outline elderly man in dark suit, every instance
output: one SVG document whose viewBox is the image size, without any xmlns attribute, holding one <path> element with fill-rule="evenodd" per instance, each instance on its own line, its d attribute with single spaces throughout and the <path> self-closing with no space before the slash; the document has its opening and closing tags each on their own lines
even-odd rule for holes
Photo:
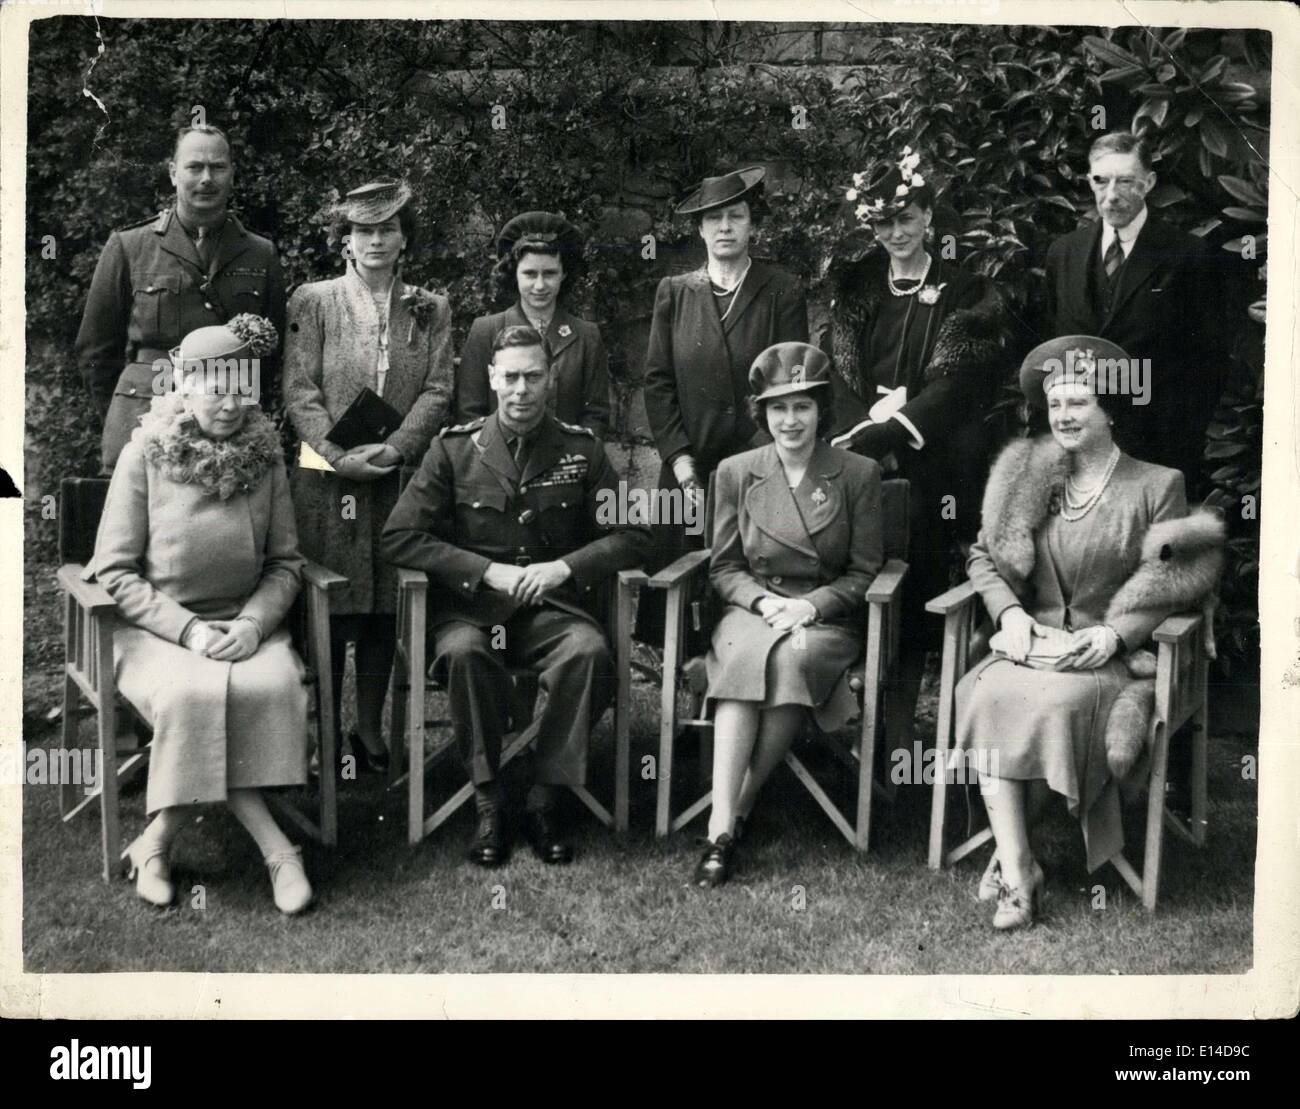
<svg viewBox="0 0 1300 1109">
<path fill-rule="evenodd" d="M 530 327 L 510 326 L 497 335 L 488 374 L 499 405 L 494 414 L 442 431 L 388 519 L 381 540 L 382 555 L 397 565 L 423 570 L 430 576 L 429 615 L 434 669 L 446 678 L 456 739 L 475 787 L 479 819 L 469 858 L 483 867 L 503 863 L 508 848 L 497 781 L 501 742 L 507 726 L 506 666 L 525 665 L 537 669 L 546 704 L 528 727 L 536 738 L 533 783 L 527 797 L 525 831 L 537 856 L 547 863 L 569 863 L 573 852 L 557 820 L 555 803 L 560 788 L 585 784 L 588 731 L 609 700 L 609 649 L 595 610 L 599 586 L 617 571 L 642 564 L 649 536 L 647 528 L 623 525 L 607 509 L 618 498 L 620 479 L 591 430 L 562 423 L 545 411 L 553 375 L 540 334 Z"/>
<path fill-rule="evenodd" d="M 278 254 L 272 243 L 246 229 L 227 209 L 233 181 L 233 163 L 228 139 L 218 127 L 206 125 L 181 129 L 168 169 L 176 194 L 175 207 L 110 234 L 91 281 L 75 348 L 78 365 L 103 422 L 102 469 L 109 473 L 153 397 L 159 359 L 165 362 L 182 337 L 201 327 L 218 325 L 243 312 L 266 316 L 283 335 L 286 296 Z M 270 410 L 271 382 L 262 380 L 259 400 Z"/>
<path fill-rule="evenodd" d="M 1133 453 L 1144 460 L 1182 470 L 1191 488 L 1197 483 L 1206 428 L 1226 381 L 1226 351 L 1217 311 L 1219 266 L 1204 242 L 1150 215 L 1145 200 L 1157 180 L 1144 139 L 1125 131 L 1099 137 L 1089 152 L 1089 174 L 1100 218 L 1051 243 L 1046 259 L 1048 327 L 1051 335 L 1088 334 L 1108 339 L 1124 349 L 1130 359 L 1149 360 L 1146 400 L 1135 395 Z"/>
</svg>

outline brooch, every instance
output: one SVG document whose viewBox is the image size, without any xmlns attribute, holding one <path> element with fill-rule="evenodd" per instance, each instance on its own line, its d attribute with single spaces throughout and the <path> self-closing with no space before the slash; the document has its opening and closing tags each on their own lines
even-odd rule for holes
<svg viewBox="0 0 1300 1109">
<path fill-rule="evenodd" d="M 558 337 L 568 337 L 572 332 L 572 328 L 566 324 L 560 326 L 557 330 Z"/>
<path fill-rule="evenodd" d="M 936 286 L 928 286 L 924 287 L 919 291 L 918 298 L 921 303 L 927 305 L 935 305 L 939 299 L 942 289 L 946 286 L 946 282 Z"/>
<path fill-rule="evenodd" d="M 826 502 L 828 498 L 826 493 L 820 486 L 812 492 L 811 499 L 814 504 L 820 505 Z"/>
</svg>

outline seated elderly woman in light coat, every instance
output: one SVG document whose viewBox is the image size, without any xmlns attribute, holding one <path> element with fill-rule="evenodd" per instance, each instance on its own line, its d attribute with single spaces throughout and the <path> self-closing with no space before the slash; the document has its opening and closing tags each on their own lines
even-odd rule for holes
<svg viewBox="0 0 1300 1109">
<path fill-rule="evenodd" d="M 1120 449 L 1132 396 L 1114 388 L 1124 378 L 1105 367 L 1125 365 L 1125 352 L 1110 341 L 1092 336 L 1064 336 L 1042 344 L 1025 356 L 1020 384 L 1032 409 L 1050 425 L 1050 434 L 1010 443 L 992 469 L 984 497 L 980 535 L 969 556 L 968 573 L 998 631 L 991 641 L 992 653 L 965 676 L 956 689 L 957 747 L 972 750 L 997 849 L 980 883 L 980 900 L 997 900 L 993 926 L 1005 930 L 1033 924 L 1044 885 L 1044 874 L 1030 847 L 1029 830 L 1050 793 L 1062 794 L 1082 827 L 1089 872 L 1117 856 L 1123 846 L 1117 785 L 1141 759 L 1154 699 L 1154 660 L 1145 647 L 1164 617 L 1199 604 L 1214 590 L 1222 565 L 1223 522 L 1211 511 L 1188 512 L 1181 472 L 1140 461 Z"/>
<path fill-rule="evenodd" d="M 807 714 L 812 713 L 822 728 L 838 728 L 857 710 L 843 676 L 861 654 L 866 591 L 883 563 L 880 467 L 874 460 L 836 450 L 824 438 L 833 424 L 829 357 L 808 343 L 788 342 L 767 347 L 754 361 L 749 380 L 754 421 L 769 430 L 773 443 L 724 459 L 717 471 L 710 580 L 726 608 L 714 631 L 707 661 L 709 698 L 715 702 L 712 809 L 707 844 L 694 872 L 694 883 L 707 889 L 726 881 L 734 867 L 736 842 L 766 780 L 784 757 Z"/>
<path fill-rule="evenodd" d="M 90 569 L 116 602 L 127 625 L 114 637 L 118 689 L 153 728 L 146 805 L 154 819 L 127 850 L 138 896 L 157 906 L 173 901 L 168 852 L 192 805 L 223 800 L 256 841 L 271 875 L 275 904 L 284 913 L 300 912 L 312 900 L 300 853 L 272 819 L 260 791 L 264 788 L 303 785 L 307 770 L 307 701 L 303 665 L 293 650 L 284 620 L 298 591 L 302 564 L 279 438 L 265 414 L 240 391 L 240 372 L 274 347 L 277 338 L 268 320 L 244 315 L 226 325 L 201 328 L 184 337 L 178 356 L 180 388 L 158 395 L 121 454 L 108 493 Z"/>
</svg>

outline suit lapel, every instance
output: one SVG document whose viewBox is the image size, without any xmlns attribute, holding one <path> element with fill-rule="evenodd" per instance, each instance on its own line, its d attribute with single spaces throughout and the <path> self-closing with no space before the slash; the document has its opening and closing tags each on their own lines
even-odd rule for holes
<svg viewBox="0 0 1300 1109">
<path fill-rule="evenodd" d="M 1147 281 L 1163 260 L 1162 247 L 1164 238 L 1161 225 L 1148 215 L 1147 223 L 1138 235 L 1130 253 L 1119 273 L 1119 287 L 1102 324 L 1104 330 L 1142 284 Z"/>
<path fill-rule="evenodd" d="M 498 482 L 511 497 L 517 493 L 518 479 L 518 471 L 514 460 L 506 444 L 496 413 L 485 419 L 484 425 L 479 433 L 477 443 L 484 466 L 491 471 Z"/>
<path fill-rule="evenodd" d="M 186 233 L 174 209 L 161 232 L 161 243 L 162 249 L 188 264 L 197 272 L 201 274 L 204 272 L 194 243 Z"/>
<path fill-rule="evenodd" d="M 736 327 L 759 293 L 771 279 L 772 271 L 762 263 L 753 260 L 740 288 L 736 294 L 736 298 L 726 320 L 721 323 L 724 334 L 730 334 Z"/>
<path fill-rule="evenodd" d="M 807 470 L 805 479 L 794 492 L 806 531 L 813 540 L 834 521 L 843 515 L 846 507 L 842 487 L 838 479 L 843 467 L 841 452 L 819 439 Z"/>
<path fill-rule="evenodd" d="M 697 327 L 710 336 L 712 345 L 721 351 L 728 352 L 728 345 L 719 314 L 715 305 L 709 278 L 705 269 L 701 269 L 690 274 L 687 286 L 692 296 Z"/>
<path fill-rule="evenodd" d="M 216 275 L 247 250 L 251 244 L 251 239 L 234 216 L 228 214 L 218 241 L 216 257 L 212 272 Z"/>
<path fill-rule="evenodd" d="M 557 308 L 546 334 L 546 339 L 552 360 L 558 359 L 561 354 L 577 340 L 577 330 L 572 316 L 561 308 Z M 560 333 L 565 330 L 565 334 Z"/>
<path fill-rule="evenodd" d="M 748 516 L 759 529 L 781 544 L 813 558 L 817 555 L 788 485 L 774 445 L 764 447 L 751 465 L 751 472 L 756 478 L 746 490 L 744 500 Z"/>
</svg>

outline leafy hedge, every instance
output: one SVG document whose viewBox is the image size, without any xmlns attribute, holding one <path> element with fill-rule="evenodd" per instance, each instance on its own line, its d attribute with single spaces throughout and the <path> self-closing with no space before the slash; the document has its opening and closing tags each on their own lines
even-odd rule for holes
<svg viewBox="0 0 1300 1109">
<path fill-rule="evenodd" d="M 1101 106 L 1106 130 L 1132 123 L 1158 137 L 1160 184 L 1149 202 L 1166 218 L 1224 245 L 1261 230 L 1266 206 L 1266 106 L 1251 87 L 1228 80 L 1229 65 L 1267 68 L 1267 37 L 1255 33 L 881 25 L 863 28 L 874 44 L 864 67 L 776 66 L 743 61 L 734 24 L 92 20 L 67 15 L 33 24 L 30 43 L 27 286 L 29 494 L 47 491 L 61 474 L 93 470 L 97 428 L 70 355 L 86 287 L 106 234 L 169 203 L 166 165 L 175 126 L 190 122 L 196 105 L 236 140 L 236 206 L 249 224 L 278 241 L 290 284 L 338 274 L 319 216 L 335 190 L 382 172 L 403 172 L 414 184 L 427 234 L 405 272 L 415 281 L 447 290 L 459 329 L 491 305 L 486 251 L 494 228 L 525 206 L 562 210 L 590 232 L 588 273 L 577 293 L 580 309 L 607 325 L 617 386 L 635 387 L 641 332 L 624 325 L 646 317 L 658 278 L 694 258 L 698 239 L 670 214 L 674 196 L 720 164 L 762 160 L 771 167 L 772 202 L 761 248 L 815 283 L 842 240 L 842 189 L 872 155 L 908 144 L 926 150 L 948 187 L 962 263 L 999 279 L 1023 324 L 1020 345 L 1033 343 L 1039 323 L 1045 246 L 1091 210 L 1085 154 Z M 1257 486 L 1263 359 L 1247 334 L 1233 378 L 1233 408 L 1213 429 L 1214 478 L 1226 502 Z M 1239 611 L 1251 622 L 1249 569 L 1258 526 L 1241 522 Z M 1241 310 L 1262 295 L 1255 280 L 1261 254 L 1243 261 L 1229 297 Z M 29 495 L 34 551 L 48 555 L 53 529 Z M 645 258 L 645 233 L 655 235 L 655 258 Z M 83 78 L 107 111 L 82 94 Z M 41 255 L 53 235 L 55 258 Z"/>
</svg>

